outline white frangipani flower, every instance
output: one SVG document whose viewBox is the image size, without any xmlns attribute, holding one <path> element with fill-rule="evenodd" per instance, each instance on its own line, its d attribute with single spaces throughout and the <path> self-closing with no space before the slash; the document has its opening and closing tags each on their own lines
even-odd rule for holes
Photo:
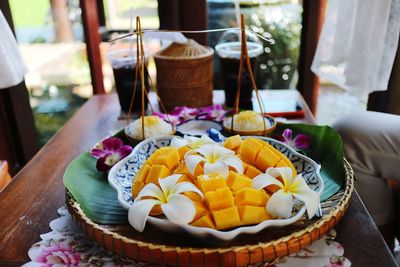
<svg viewBox="0 0 400 267">
<path fill-rule="evenodd" d="M 128 218 L 129 222 L 137 231 L 142 232 L 150 212 L 155 205 L 159 205 L 163 213 L 167 218 L 169 220 L 175 223 L 182 224 L 187 224 L 191 222 L 195 216 L 196 212 L 195 206 L 191 199 L 180 193 L 182 193 L 191 191 L 197 193 L 204 199 L 202 192 L 193 184 L 188 182 L 177 182 L 181 178 L 182 174 L 175 174 L 158 180 L 160 187 L 153 183 L 149 183 L 140 191 L 133 204 L 130 208 L 128 214 Z"/>
<path fill-rule="evenodd" d="M 295 177 L 293 177 L 292 170 L 287 167 L 283 167 L 279 168 L 268 168 L 265 174 L 261 174 L 255 177 L 252 182 L 252 187 L 256 189 L 260 189 L 270 185 L 277 185 L 280 189 L 272 195 L 267 204 L 267 210 L 272 216 L 280 218 L 288 218 L 291 216 L 293 205 L 293 197 L 297 198 L 305 203 L 308 216 L 311 219 L 315 214 L 317 212 L 320 201 L 318 193 L 310 189 L 304 180 L 301 174 L 299 174 Z M 278 179 L 279 176 L 282 180 Z"/>
<path fill-rule="evenodd" d="M 209 136 L 204 134 L 200 138 L 198 137 L 190 136 L 186 135 L 185 134 L 183 138 L 178 137 L 174 137 L 172 138 L 170 146 L 175 148 L 179 148 L 186 145 L 190 148 L 192 149 L 196 149 L 205 144 L 217 144 L 216 142 L 212 140 Z"/>
<path fill-rule="evenodd" d="M 225 178 L 228 176 L 229 170 L 229 166 L 235 169 L 238 174 L 243 174 L 243 163 L 240 158 L 236 157 L 234 151 L 233 151 L 223 147 L 217 144 L 205 144 L 199 148 L 192 151 L 187 152 L 185 156 L 185 162 L 188 169 L 191 174 L 194 175 L 197 165 L 204 162 L 204 174 L 219 174 Z"/>
</svg>

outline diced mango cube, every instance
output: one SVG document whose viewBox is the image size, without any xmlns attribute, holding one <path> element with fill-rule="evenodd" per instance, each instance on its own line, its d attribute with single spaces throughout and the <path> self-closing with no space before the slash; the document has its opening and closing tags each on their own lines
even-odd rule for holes
<svg viewBox="0 0 400 267">
<path fill-rule="evenodd" d="M 269 198 L 269 197 L 266 192 L 262 189 L 245 188 L 236 192 L 235 197 L 235 203 L 237 206 L 242 205 L 261 206 L 265 206 L 266 203 Z"/>
<path fill-rule="evenodd" d="M 274 153 L 279 157 L 282 158 L 286 158 L 286 156 L 278 150 L 273 147 L 273 146 L 268 143 L 266 143 L 266 147 L 267 147 Z"/>
<path fill-rule="evenodd" d="M 180 160 L 183 160 L 185 155 L 189 150 L 190 152 L 190 148 L 187 146 L 183 146 L 179 148 L 178 151 L 180 158 Z"/>
<path fill-rule="evenodd" d="M 206 176 L 202 175 L 197 178 L 197 183 L 200 190 L 205 194 L 205 193 L 210 191 L 214 191 L 220 188 L 223 188 L 227 186 L 227 184 L 224 177 L 220 176 L 214 176 L 216 177 L 210 176 Z"/>
<path fill-rule="evenodd" d="M 191 225 L 199 227 L 202 227 L 215 228 L 215 226 L 212 218 L 210 214 L 208 212 L 207 214 L 203 216 L 191 223 Z"/>
<path fill-rule="evenodd" d="M 183 174 L 189 176 L 190 174 L 188 169 L 187 168 L 186 164 L 183 162 L 184 163 L 180 163 L 174 170 L 173 173 L 176 174 Z"/>
<path fill-rule="evenodd" d="M 265 220 L 271 219 L 271 217 L 267 212 L 265 206 L 263 207 L 249 206 L 246 205 L 242 206 L 237 206 L 237 207 L 241 221 L 243 225 L 253 224 L 257 224 Z"/>
<path fill-rule="evenodd" d="M 156 164 L 156 160 L 157 156 L 162 152 L 158 149 L 145 161 L 145 164 L 149 164 L 150 166 Z"/>
<path fill-rule="evenodd" d="M 275 167 L 275 165 L 279 162 L 281 158 L 274 153 L 271 149 L 266 146 L 259 152 L 254 165 L 262 172 L 265 172 L 266 169 L 270 167 Z"/>
<path fill-rule="evenodd" d="M 146 179 L 146 184 L 151 183 L 159 184 L 158 183 L 158 179 L 160 178 L 164 178 L 170 175 L 170 171 L 166 166 L 162 165 L 152 165 L 149 173 Z"/>
<path fill-rule="evenodd" d="M 185 191 L 187 192 L 182 193 L 193 201 L 197 201 L 201 202 L 203 201 L 200 195 L 194 192 L 190 191 Z"/>
<path fill-rule="evenodd" d="M 143 182 L 135 181 L 134 181 L 132 185 L 131 190 L 132 197 L 134 197 L 135 198 L 139 193 L 145 185 Z"/>
<path fill-rule="evenodd" d="M 297 172 L 295 167 L 291 161 L 286 157 L 283 158 L 277 163 L 275 167 L 288 167 L 292 169 L 292 174 L 294 177 L 297 176 Z"/>
<path fill-rule="evenodd" d="M 252 166 L 248 164 L 243 162 L 243 170 L 245 174 L 249 166 Z"/>
<path fill-rule="evenodd" d="M 204 202 L 200 201 L 193 201 L 194 204 L 196 209 L 196 214 L 193 220 L 195 221 L 203 216 L 208 213 L 208 211 Z"/>
<path fill-rule="evenodd" d="M 243 141 L 240 135 L 236 135 L 227 138 L 224 143 L 224 147 L 228 149 L 233 150 L 241 145 Z"/>
<path fill-rule="evenodd" d="M 204 169 L 202 165 L 200 164 L 198 164 L 195 169 L 194 173 L 194 177 L 197 177 L 203 174 L 204 174 Z"/>
<path fill-rule="evenodd" d="M 216 227 L 216 229 L 225 229 L 235 227 L 241 225 L 240 217 L 239 214 L 238 210 L 236 206 L 232 206 L 234 207 L 231 207 L 216 211 L 212 211 L 212 216 L 213 216 Z"/>
<path fill-rule="evenodd" d="M 259 143 L 262 147 L 267 146 L 270 144 L 265 141 L 258 138 L 253 138 L 253 140 Z"/>
<path fill-rule="evenodd" d="M 162 212 L 161 207 L 160 205 L 155 205 L 150 212 L 150 215 L 155 216 L 163 214 L 163 210 Z"/>
<path fill-rule="evenodd" d="M 262 173 L 262 172 L 255 167 L 254 166 L 248 165 L 248 166 L 244 173 L 245 173 L 246 176 L 252 179 L 253 178 Z"/>
<path fill-rule="evenodd" d="M 266 190 L 262 189 L 260 189 L 261 194 L 262 198 L 262 206 L 265 206 L 268 201 L 269 201 L 270 197 L 270 195 L 268 194 Z"/>
<path fill-rule="evenodd" d="M 227 187 L 223 187 L 225 188 L 220 188 L 215 191 L 210 191 L 206 193 L 205 194 L 205 201 L 209 210 L 212 211 L 219 210 L 230 207 L 234 206 L 234 199 L 231 190 Z"/>
<path fill-rule="evenodd" d="M 158 155 L 156 159 L 156 163 L 159 165 L 163 165 L 170 169 L 170 170 L 177 166 L 180 160 L 180 157 L 177 149 L 176 148 L 168 147 L 163 147 L 159 149 L 161 151 Z"/>
<path fill-rule="evenodd" d="M 147 177 L 149 173 L 151 168 L 150 165 L 146 164 L 144 164 L 139 170 L 136 174 L 134 178 L 134 181 L 140 182 L 144 183 L 145 182 Z"/>
<path fill-rule="evenodd" d="M 186 182 L 193 183 L 191 179 L 186 175 L 183 175 L 179 178 L 178 183 L 182 182 Z"/>
<path fill-rule="evenodd" d="M 240 147 L 240 153 L 244 160 L 245 161 L 250 164 L 253 166 L 259 153 L 263 147 L 259 142 L 257 142 L 255 138 L 246 138 L 243 142 Z"/>
<path fill-rule="evenodd" d="M 242 175 L 232 171 L 230 171 L 228 177 L 226 178 L 226 182 L 230 189 L 235 192 L 243 188 L 250 187 L 252 183 L 252 180 L 246 176 L 244 175 Z"/>
</svg>

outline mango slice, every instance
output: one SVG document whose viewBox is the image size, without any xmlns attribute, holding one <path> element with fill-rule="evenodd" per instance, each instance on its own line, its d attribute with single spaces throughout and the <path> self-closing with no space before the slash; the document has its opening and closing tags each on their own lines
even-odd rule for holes
<svg viewBox="0 0 400 267">
<path fill-rule="evenodd" d="M 205 204 L 201 201 L 195 201 L 192 203 L 194 203 L 196 210 L 196 214 L 193 220 L 194 221 L 200 218 L 206 214 L 209 213 Z"/>
<path fill-rule="evenodd" d="M 264 173 L 269 167 L 275 167 L 278 162 L 280 161 L 281 157 L 274 153 L 269 147 L 266 146 L 262 148 L 257 157 L 254 165 L 262 172 Z"/>
<path fill-rule="evenodd" d="M 210 214 L 211 213 L 208 213 L 198 219 L 192 222 L 191 225 L 199 227 L 202 227 L 215 228 L 215 225 L 213 220 Z"/>
<path fill-rule="evenodd" d="M 224 147 L 231 150 L 235 150 L 237 148 L 241 145 L 243 141 L 240 135 L 235 135 L 227 138 L 224 143 Z"/>
<path fill-rule="evenodd" d="M 271 217 L 267 212 L 266 208 L 264 207 L 258 207 L 245 205 L 243 206 L 237 206 L 238 212 L 240 217 L 241 223 L 245 225 L 250 224 L 257 224 L 261 222 L 266 220 L 271 219 Z"/>
<path fill-rule="evenodd" d="M 262 189 L 256 190 L 258 189 L 249 188 L 245 188 L 236 192 L 235 197 L 235 203 L 237 206 L 241 205 L 262 206 L 266 207 L 265 206 L 269 198 L 268 194 Z"/>
<path fill-rule="evenodd" d="M 212 211 L 220 210 L 226 208 L 234 206 L 234 199 L 231 190 L 227 187 L 223 187 L 225 188 L 220 188 L 215 191 L 210 191 L 206 193 L 205 194 L 205 201 L 209 210 Z"/>
<path fill-rule="evenodd" d="M 220 230 L 234 227 L 242 225 L 241 224 L 240 218 L 238 210 L 236 206 L 231 207 L 220 210 L 214 211 L 212 211 L 212 216 L 213 216 L 216 228 Z"/>
<path fill-rule="evenodd" d="M 262 173 L 261 171 L 254 167 L 250 165 L 248 165 L 247 170 L 246 168 L 244 172 L 246 176 L 252 179 L 258 175 Z"/>
<path fill-rule="evenodd" d="M 160 178 L 164 178 L 170 175 L 170 170 L 166 167 L 163 165 L 152 165 L 148 175 L 146 179 L 146 184 L 151 183 L 158 184 L 158 179 Z"/>
<path fill-rule="evenodd" d="M 244 175 L 242 175 L 232 171 L 230 171 L 228 176 L 226 180 L 226 182 L 230 189 L 235 192 L 243 188 L 250 187 L 251 187 L 252 181 L 251 179 Z"/>
<path fill-rule="evenodd" d="M 156 159 L 156 162 L 157 164 L 166 166 L 170 170 L 177 166 L 180 160 L 180 156 L 177 149 L 170 147 L 163 147 L 159 149 L 161 151 L 158 155 Z"/>
<path fill-rule="evenodd" d="M 188 146 L 183 146 L 179 148 L 178 151 L 180 159 L 180 160 L 184 160 L 184 157 L 187 152 L 191 150 Z"/>
<path fill-rule="evenodd" d="M 145 185 L 145 183 L 137 181 L 136 183 L 136 181 L 132 184 L 131 191 L 132 195 L 135 199 L 136 197 Z"/>
<path fill-rule="evenodd" d="M 210 191 L 214 191 L 220 188 L 223 188 L 227 186 L 227 184 L 225 178 L 221 176 L 212 177 L 204 176 L 199 176 L 197 179 L 197 183 L 198 187 L 203 193 L 204 194 Z"/>
<path fill-rule="evenodd" d="M 281 159 L 276 165 L 276 167 L 290 167 L 292 170 L 293 175 L 296 176 L 297 174 L 296 168 L 295 167 L 291 161 L 288 158 L 284 157 L 286 158 L 281 158 Z"/>
<path fill-rule="evenodd" d="M 251 138 L 246 138 L 243 142 L 240 147 L 240 153 L 243 158 L 243 160 L 249 164 L 254 165 L 255 162 L 259 152 L 260 152 L 263 147 L 261 143 L 257 141 L 255 141 L 259 139 Z"/>
</svg>

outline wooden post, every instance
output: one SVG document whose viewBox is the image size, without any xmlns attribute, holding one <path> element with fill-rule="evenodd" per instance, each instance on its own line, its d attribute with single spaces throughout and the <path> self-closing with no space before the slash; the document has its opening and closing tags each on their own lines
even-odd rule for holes
<svg viewBox="0 0 400 267">
<path fill-rule="evenodd" d="M 82 11 L 82 21 L 84 30 L 87 53 L 90 68 L 93 90 L 93 94 L 105 94 L 103 79 L 102 66 L 102 62 L 100 50 L 99 18 L 98 15 L 97 1 L 93 0 L 80 0 L 80 3 Z"/>
<path fill-rule="evenodd" d="M 180 4 L 181 6 L 180 10 L 181 12 L 180 16 L 182 21 L 181 20 L 181 24 L 182 30 L 203 30 L 208 28 L 208 21 L 207 0 L 193 0 L 189 1 L 185 0 L 181 0 Z M 203 45 L 208 45 L 208 37 L 207 33 L 200 33 L 202 34 L 196 33 L 198 34 L 184 34 L 189 38 L 193 39 L 197 42 Z"/>
<path fill-rule="evenodd" d="M 207 11 L 207 4 L 206 0 L 193 0 L 189 1 L 185 0 L 158 0 L 158 11 L 160 23 L 160 29 L 187 30 L 200 30 L 207 29 L 208 18 Z M 208 42 L 206 33 L 202 34 L 185 34 L 186 37 L 196 40 L 199 44 L 207 45 Z"/>
<path fill-rule="evenodd" d="M 303 15 L 301 39 L 300 54 L 298 69 L 299 74 L 298 89 L 303 96 L 314 115 L 315 115 L 317 108 L 319 85 L 319 78 L 310 70 L 318 42 L 319 37 L 325 17 L 326 0 L 303 0 Z"/>
<path fill-rule="evenodd" d="M 50 1 L 51 5 L 51 9 L 55 25 L 55 30 L 56 36 L 55 41 L 58 42 L 70 42 L 74 41 L 74 37 L 72 25 L 71 21 L 68 16 L 68 9 L 67 2 L 64 0 L 52 0 Z"/>
<path fill-rule="evenodd" d="M 4 89 L 0 89 L 0 159 L 7 160 L 10 166 L 10 171 L 12 175 L 16 174 L 34 155 L 39 150 L 38 137 L 31 108 L 29 101 L 29 97 L 25 82 L 21 82 L 20 84 Z M 0 8 L 13 32 L 15 32 L 13 26 L 11 13 L 8 1 L 0 1 Z"/>
</svg>

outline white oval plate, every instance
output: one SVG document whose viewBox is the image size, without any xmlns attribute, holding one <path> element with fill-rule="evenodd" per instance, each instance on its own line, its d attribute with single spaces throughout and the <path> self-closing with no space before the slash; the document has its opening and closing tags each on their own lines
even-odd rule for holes
<svg viewBox="0 0 400 267">
<path fill-rule="evenodd" d="M 177 131 L 178 131 L 185 135 L 190 135 L 199 136 L 206 133 L 208 129 L 213 128 L 219 131 L 223 130 L 222 129 L 222 126 L 218 123 L 213 121 L 205 120 L 194 119 L 183 123 L 177 126 Z"/>
<path fill-rule="evenodd" d="M 147 158 L 159 148 L 169 145 L 173 136 L 161 136 L 147 139 L 138 144 L 128 156 L 116 164 L 110 171 L 108 175 L 108 180 L 111 186 L 117 190 L 118 194 L 118 200 L 124 209 L 129 209 L 133 203 L 133 199 L 131 195 L 131 189 L 132 181 L 136 173 Z M 305 207 L 303 203 L 299 202 L 298 209 L 294 209 L 292 215 L 289 219 L 279 219 L 267 220 L 256 225 L 238 227 L 232 230 L 222 231 L 204 227 L 198 227 L 187 225 L 177 224 L 163 218 L 149 216 L 147 222 L 166 232 L 179 233 L 187 233 L 208 242 L 215 240 L 220 242 L 228 241 L 233 239 L 240 234 L 253 234 L 270 227 L 282 227 L 293 223 L 300 219 L 305 212 Z M 311 189 L 321 194 L 324 186 L 323 181 L 320 175 L 320 166 L 311 159 L 305 156 L 300 154 L 281 142 L 270 138 L 257 136 L 257 137 L 269 143 L 292 161 L 298 173 L 302 173 L 303 177 Z"/>
</svg>

